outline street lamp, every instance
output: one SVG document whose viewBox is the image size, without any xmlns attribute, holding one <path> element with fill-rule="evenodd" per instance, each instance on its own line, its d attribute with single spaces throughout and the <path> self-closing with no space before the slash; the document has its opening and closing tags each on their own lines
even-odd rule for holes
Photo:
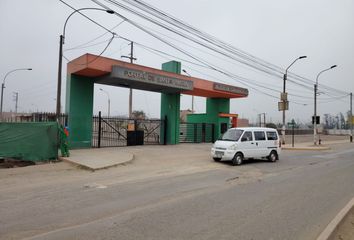
<svg viewBox="0 0 354 240">
<path fill-rule="evenodd" d="M 68 21 L 72 15 L 83 10 L 95 10 L 104 11 L 110 14 L 114 14 L 115 13 L 113 10 L 109 10 L 98 8 L 81 8 L 72 12 L 67 18 L 64 25 L 63 29 L 63 33 L 64 34 L 60 35 L 59 48 L 59 52 L 58 71 L 58 77 L 57 88 L 56 115 L 56 116 L 58 120 L 61 110 L 61 81 L 62 67 L 63 47 L 64 43 L 66 26 Z"/>
<path fill-rule="evenodd" d="M 318 82 L 319 76 L 324 72 L 332 69 L 338 66 L 336 65 L 331 66 L 331 67 L 321 71 L 322 72 L 319 72 L 316 78 L 316 82 L 314 86 L 314 116 L 313 120 L 314 124 L 314 145 L 318 144 L 317 143 L 317 98 Z"/>
<path fill-rule="evenodd" d="M 194 112 L 194 95 L 192 95 L 192 103 L 191 107 L 192 109 L 191 108 L 193 114 Z M 181 70 L 190 77 L 192 76 L 184 69 Z"/>
<path fill-rule="evenodd" d="M 110 117 L 110 98 L 109 93 L 101 88 L 99 90 L 107 94 L 108 100 L 108 117 Z"/>
<path fill-rule="evenodd" d="M 285 73 L 283 77 L 283 92 L 281 97 L 282 105 L 282 113 L 283 111 L 282 118 L 283 125 L 282 128 L 282 144 L 285 144 L 285 132 L 286 128 L 285 123 L 285 111 L 287 110 L 286 108 L 287 102 L 288 104 L 286 89 L 286 84 L 288 69 L 298 60 L 305 58 L 307 58 L 307 56 L 301 56 L 297 58 L 286 68 L 286 69 Z"/>
<path fill-rule="evenodd" d="M 8 75 L 9 75 L 14 72 L 19 71 L 26 70 L 30 71 L 33 69 L 31 68 L 17 68 L 19 69 L 15 69 L 8 72 L 5 76 L 3 80 L 2 86 L 1 89 L 1 99 L 0 110 L 0 114 L 2 117 L 3 107 L 3 96 L 5 85 L 5 81 Z"/>
</svg>

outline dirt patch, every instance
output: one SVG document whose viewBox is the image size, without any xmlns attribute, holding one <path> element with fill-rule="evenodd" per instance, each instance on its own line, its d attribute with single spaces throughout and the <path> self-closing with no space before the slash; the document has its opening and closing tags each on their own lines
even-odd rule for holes
<svg viewBox="0 0 354 240">
<path fill-rule="evenodd" d="M 337 229 L 332 236 L 328 239 L 333 240 L 353 240 L 354 238 L 354 206 L 348 213 L 346 217 L 344 219 L 340 224 Z"/>
<path fill-rule="evenodd" d="M 10 158 L 3 158 L 5 159 L 0 159 L 0 168 L 10 168 L 23 167 L 35 165 L 35 163 L 31 161 L 21 160 Z"/>
</svg>

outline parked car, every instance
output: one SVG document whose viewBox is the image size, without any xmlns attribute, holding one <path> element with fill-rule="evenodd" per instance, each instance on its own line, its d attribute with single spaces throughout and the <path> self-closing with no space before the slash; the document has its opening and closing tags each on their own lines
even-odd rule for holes
<svg viewBox="0 0 354 240">
<path fill-rule="evenodd" d="M 251 159 L 266 159 L 272 162 L 279 160 L 279 156 L 281 151 L 280 146 L 280 141 L 278 133 L 276 129 L 268 128 L 246 127 L 248 128 L 231 128 L 226 131 L 213 145 L 211 149 L 211 155 L 215 161 L 227 160 L 231 160 L 233 165 L 241 165 L 244 160 Z"/>
</svg>

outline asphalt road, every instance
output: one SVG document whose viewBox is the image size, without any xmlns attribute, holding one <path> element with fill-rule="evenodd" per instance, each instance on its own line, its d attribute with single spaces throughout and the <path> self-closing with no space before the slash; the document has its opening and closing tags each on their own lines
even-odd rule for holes
<svg viewBox="0 0 354 240">
<path fill-rule="evenodd" d="M 208 156 L 209 145 L 198 145 L 190 158 L 190 165 L 186 159 L 189 151 L 182 148 L 183 156 L 172 155 L 176 158 L 180 157 L 184 165 L 175 165 L 174 160 L 168 163 L 170 151 L 165 152 L 163 168 L 155 167 L 153 171 L 143 164 L 147 154 L 144 150 L 132 165 L 91 173 L 60 163 L 49 166 L 38 166 L 30 167 L 25 170 L 0 170 L 0 239 L 165 239 L 243 239 L 256 240 L 315 239 L 335 215 L 354 195 L 354 149 L 352 144 L 341 144 L 328 151 L 283 151 L 280 161 L 273 163 L 262 161 L 253 161 L 240 166 L 234 167 L 227 163 L 213 163 Z M 42 169 L 39 175 L 32 172 L 37 169 Z"/>
</svg>

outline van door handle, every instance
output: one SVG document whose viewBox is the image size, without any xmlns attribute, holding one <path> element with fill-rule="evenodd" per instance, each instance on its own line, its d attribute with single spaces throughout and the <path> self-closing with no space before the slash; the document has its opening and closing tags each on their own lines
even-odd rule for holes
<svg viewBox="0 0 354 240">
<path fill-rule="evenodd" d="M 257 141 L 256 146 L 258 146 L 258 142 Z"/>
<path fill-rule="evenodd" d="M 254 142 L 251 142 L 251 144 L 254 144 Z"/>
</svg>

